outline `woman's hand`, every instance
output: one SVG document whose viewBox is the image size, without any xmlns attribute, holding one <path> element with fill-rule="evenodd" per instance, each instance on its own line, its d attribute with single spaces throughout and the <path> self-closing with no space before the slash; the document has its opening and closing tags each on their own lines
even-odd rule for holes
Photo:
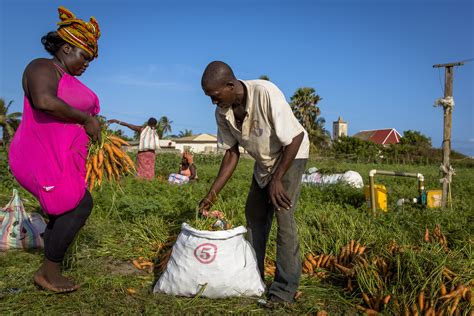
<svg viewBox="0 0 474 316">
<path fill-rule="evenodd" d="M 277 211 L 280 211 L 282 208 L 288 210 L 292 207 L 292 202 L 290 198 L 288 196 L 285 190 L 281 181 L 281 180 L 275 178 L 270 181 L 270 182 L 268 186 L 268 193 L 270 197 L 271 201 L 271 202 Z"/>
<path fill-rule="evenodd" d="M 87 134 L 91 137 L 93 141 L 96 141 L 101 142 L 101 128 L 100 123 L 96 117 L 90 116 L 89 116 L 84 123 L 84 127 Z"/>
</svg>

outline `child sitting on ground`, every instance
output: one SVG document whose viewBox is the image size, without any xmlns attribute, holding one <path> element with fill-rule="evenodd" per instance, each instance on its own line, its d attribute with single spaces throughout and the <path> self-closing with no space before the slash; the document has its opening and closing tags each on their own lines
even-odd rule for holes
<svg viewBox="0 0 474 316">
<path fill-rule="evenodd" d="M 187 183 L 191 180 L 196 180 L 197 178 L 196 167 L 193 162 L 193 157 L 191 153 L 185 151 L 183 154 L 178 173 L 171 173 L 168 179 L 168 182 L 174 184 L 182 184 Z"/>
</svg>

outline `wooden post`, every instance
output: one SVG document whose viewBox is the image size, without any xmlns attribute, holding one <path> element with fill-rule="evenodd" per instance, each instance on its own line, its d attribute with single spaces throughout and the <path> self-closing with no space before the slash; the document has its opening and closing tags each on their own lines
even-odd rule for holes
<svg viewBox="0 0 474 316">
<path fill-rule="evenodd" d="M 450 168 L 451 135 L 452 123 L 452 113 L 453 107 L 449 106 L 443 105 L 444 111 L 444 116 L 443 141 L 442 145 L 443 159 L 443 174 L 445 181 L 443 181 L 442 196 L 441 206 L 446 207 L 447 205 L 448 197 L 450 193 L 449 190 L 450 186 L 447 180 Z M 432 65 L 435 68 L 445 67 L 445 80 L 444 99 L 446 99 L 453 96 L 453 82 L 454 66 L 461 66 L 465 63 L 461 62 L 457 62 L 453 63 Z"/>
</svg>

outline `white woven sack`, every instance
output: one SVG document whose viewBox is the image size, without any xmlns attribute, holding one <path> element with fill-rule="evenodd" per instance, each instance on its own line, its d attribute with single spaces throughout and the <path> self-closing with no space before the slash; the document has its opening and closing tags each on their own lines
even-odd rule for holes
<svg viewBox="0 0 474 316">
<path fill-rule="evenodd" d="M 349 170 L 351 171 L 349 171 L 345 172 L 342 176 L 341 181 L 346 183 L 355 188 L 362 188 L 363 186 L 363 181 L 362 177 L 358 172 Z"/>
<path fill-rule="evenodd" d="M 244 236 L 247 231 L 245 227 L 240 226 L 230 230 L 218 231 L 207 231 L 197 230 L 183 222 L 181 231 L 173 247 L 171 256 L 165 271 L 154 287 L 154 292 L 161 292 L 172 295 L 192 297 L 199 293 L 203 296 L 211 298 L 221 298 L 235 296 L 261 296 L 266 288 L 259 274 L 254 250 Z"/>
</svg>

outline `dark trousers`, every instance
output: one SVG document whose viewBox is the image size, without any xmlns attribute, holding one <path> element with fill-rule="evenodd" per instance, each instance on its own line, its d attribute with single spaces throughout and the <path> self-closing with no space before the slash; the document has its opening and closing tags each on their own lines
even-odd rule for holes
<svg viewBox="0 0 474 316">
<path fill-rule="evenodd" d="M 246 216 L 248 233 L 247 238 L 254 248 L 256 254 L 258 266 L 262 279 L 264 276 L 264 262 L 267 242 L 274 214 L 278 223 L 277 238 L 277 247 L 276 272 L 274 281 L 270 287 L 268 294 L 277 296 L 282 299 L 290 302 L 294 302 L 294 296 L 299 285 L 301 273 L 301 262 L 299 250 L 299 244 L 297 232 L 297 227 L 294 215 L 301 188 L 301 179 L 305 169 L 307 159 L 295 159 L 287 172 L 282 179 L 282 183 L 293 205 L 290 210 L 284 210 L 276 211 L 271 203 L 266 187 L 261 189 L 254 178 L 252 182 L 247 200 L 245 212 Z"/>
<path fill-rule="evenodd" d="M 93 206 L 92 195 L 86 190 L 84 197 L 76 208 L 63 214 L 56 216 L 49 216 L 49 220 L 43 236 L 44 238 L 44 245 L 45 257 L 49 260 L 55 262 L 62 262 L 68 248 L 79 231 L 83 226 L 91 213 Z"/>
</svg>

